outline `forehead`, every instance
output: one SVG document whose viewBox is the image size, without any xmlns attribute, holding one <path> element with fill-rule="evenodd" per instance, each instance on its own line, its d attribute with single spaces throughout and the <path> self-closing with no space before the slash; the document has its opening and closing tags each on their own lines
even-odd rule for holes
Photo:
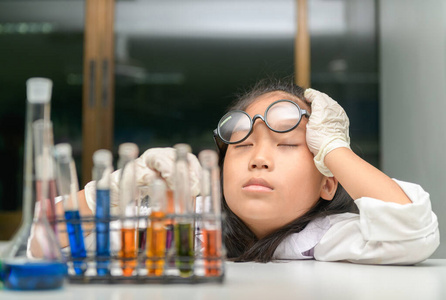
<svg viewBox="0 0 446 300">
<path fill-rule="evenodd" d="M 262 95 L 256 98 L 246 109 L 247 113 L 252 116 L 256 114 L 263 114 L 268 106 L 274 102 L 278 100 L 284 99 L 293 101 L 297 103 L 302 109 L 305 109 L 307 105 L 300 99 L 295 96 L 285 92 L 281 91 L 274 91 Z"/>
</svg>

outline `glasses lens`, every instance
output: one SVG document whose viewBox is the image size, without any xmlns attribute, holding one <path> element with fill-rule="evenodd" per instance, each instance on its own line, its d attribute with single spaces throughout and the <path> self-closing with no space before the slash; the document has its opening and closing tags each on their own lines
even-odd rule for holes
<svg viewBox="0 0 446 300">
<path fill-rule="evenodd" d="M 271 106 L 266 113 L 265 117 L 270 127 L 274 130 L 280 132 L 284 132 L 289 130 L 296 126 L 299 122 L 301 118 L 300 110 L 299 110 L 298 106 L 293 103 L 286 101 L 280 101 Z"/>
<path fill-rule="evenodd" d="M 251 121 L 249 117 L 244 113 L 240 111 L 233 111 L 235 112 L 230 112 L 225 115 L 220 121 L 218 125 L 218 129 L 220 137 L 223 141 L 230 143 L 234 143 L 238 142 L 242 140 L 247 136 L 250 131 L 251 127 Z"/>
</svg>

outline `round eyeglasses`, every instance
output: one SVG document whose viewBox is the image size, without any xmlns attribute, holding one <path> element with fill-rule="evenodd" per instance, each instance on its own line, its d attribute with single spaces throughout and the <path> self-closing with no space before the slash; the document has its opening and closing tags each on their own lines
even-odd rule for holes
<svg viewBox="0 0 446 300">
<path fill-rule="evenodd" d="M 252 119 L 245 111 L 237 110 L 230 111 L 221 118 L 219 122 L 216 130 L 214 130 L 214 135 L 218 148 L 222 150 L 222 142 L 225 144 L 235 144 L 244 141 L 252 133 L 254 123 L 258 118 L 265 122 L 268 128 L 274 132 L 281 133 L 289 132 L 298 126 L 303 116 L 310 117 L 309 113 L 305 110 L 301 109 L 298 104 L 290 100 L 278 100 L 269 105 L 263 116 L 257 113 Z"/>
</svg>

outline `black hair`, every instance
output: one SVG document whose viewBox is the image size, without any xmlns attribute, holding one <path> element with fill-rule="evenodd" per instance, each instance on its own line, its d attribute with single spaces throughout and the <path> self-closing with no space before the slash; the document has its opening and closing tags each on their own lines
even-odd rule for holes
<svg viewBox="0 0 446 300">
<path fill-rule="evenodd" d="M 358 213 L 358 209 L 352 199 L 339 183 L 332 201 L 328 201 L 320 198 L 314 206 L 303 215 L 284 226 L 264 237 L 259 240 L 256 236 L 236 214 L 232 212 L 223 196 L 222 199 L 222 210 L 225 216 L 223 231 L 223 236 L 226 249 L 226 255 L 229 260 L 238 261 L 247 261 L 268 262 L 272 260 L 275 250 L 282 241 L 291 234 L 300 232 L 313 220 L 320 217 L 347 212 Z M 244 110 L 260 96 L 267 93 L 275 91 L 282 91 L 300 99 L 308 105 L 308 109 L 311 110 L 311 104 L 304 98 L 304 89 L 294 83 L 293 78 L 283 79 L 267 78 L 258 82 L 250 89 L 239 95 L 237 99 L 227 111 L 237 109 Z M 221 173 L 223 192 L 223 166 L 226 151 L 219 151 L 219 162 Z"/>
</svg>

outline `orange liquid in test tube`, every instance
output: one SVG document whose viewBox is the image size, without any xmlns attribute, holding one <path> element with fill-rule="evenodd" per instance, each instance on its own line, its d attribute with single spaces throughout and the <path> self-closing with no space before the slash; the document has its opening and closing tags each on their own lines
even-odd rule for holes
<svg viewBox="0 0 446 300">
<path fill-rule="evenodd" d="M 163 273 L 166 251 L 166 236 L 165 219 L 164 221 L 165 214 L 159 211 L 157 212 L 152 212 L 150 216 L 150 224 L 147 230 L 147 255 L 146 266 L 148 271 L 150 275 L 161 276 Z"/>
<path fill-rule="evenodd" d="M 136 257 L 137 259 L 136 236 L 136 228 L 121 228 L 121 249 L 119 253 L 119 257 L 121 260 L 121 264 L 124 276 L 131 276 L 136 266 L 137 262 Z"/>
<path fill-rule="evenodd" d="M 221 271 L 221 250 L 220 252 L 221 246 L 221 234 L 219 230 L 214 229 L 209 230 L 203 229 L 202 232 L 203 242 L 203 246 L 204 250 L 203 252 L 205 267 L 205 276 L 219 276 Z"/>
</svg>

